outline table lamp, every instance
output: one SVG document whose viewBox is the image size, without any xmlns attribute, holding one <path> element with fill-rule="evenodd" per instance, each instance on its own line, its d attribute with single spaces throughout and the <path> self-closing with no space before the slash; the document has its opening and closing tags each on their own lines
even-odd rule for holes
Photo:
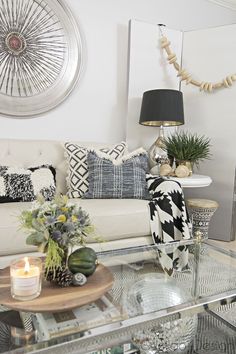
<svg viewBox="0 0 236 354">
<path fill-rule="evenodd" d="M 183 125 L 184 123 L 183 96 L 181 91 L 169 89 L 157 89 L 144 92 L 142 101 L 140 117 L 139 124 L 147 126 L 156 126 L 160 127 L 160 131 L 159 136 L 149 150 L 149 164 L 150 168 L 160 164 L 167 159 L 167 155 L 162 149 L 164 146 L 163 140 L 164 138 L 164 131 L 163 127 Z"/>
</svg>

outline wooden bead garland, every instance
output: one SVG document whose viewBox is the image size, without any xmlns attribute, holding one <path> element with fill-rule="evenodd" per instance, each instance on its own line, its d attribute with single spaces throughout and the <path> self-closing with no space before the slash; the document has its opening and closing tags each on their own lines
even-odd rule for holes
<svg viewBox="0 0 236 354">
<path fill-rule="evenodd" d="M 180 77 L 180 81 L 186 81 L 186 84 L 191 84 L 195 86 L 199 87 L 200 91 L 208 92 L 210 93 L 214 91 L 215 89 L 224 88 L 228 88 L 232 86 L 234 81 L 236 81 L 236 74 L 229 75 L 221 81 L 216 83 L 206 82 L 204 81 L 200 82 L 196 80 L 193 79 L 190 73 L 189 73 L 178 64 L 176 54 L 172 52 L 170 46 L 170 42 L 167 37 L 163 36 L 161 38 L 161 47 L 166 51 L 169 64 L 173 64 L 174 68 L 178 71 L 177 77 Z"/>
</svg>

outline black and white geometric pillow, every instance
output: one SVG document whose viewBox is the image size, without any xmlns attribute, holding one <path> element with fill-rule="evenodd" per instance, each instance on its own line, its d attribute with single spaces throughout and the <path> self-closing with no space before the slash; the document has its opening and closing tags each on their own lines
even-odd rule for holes
<svg viewBox="0 0 236 354">
<path fill-rule="evenodd" d="M 56 184 L 55 179 L 56 173 L 55 169 L 51 166 L 47 165 L 42 165 L 44 166 L 30 168 L 26 169 L 19 167 L 0 166 L 0 203 L 14 202 L 25 201 L 31 201 L 35 200 L 38 194 L 42 194 L 45 200 L 50 200 L 54 197 L 56 190 Z"/>
<path fill-rule="evenodd" d="M 81 198 L 88 190 L 89 183 L 88 180 L 88 168 L 87 159 L 88 149 L 73 143 L 68 142 L 64 144 L 66 158 L 68 163 L 67 179 L 67 183 L 68 193 L 69 198 Z M 110 148 L 106 147 L 98 149 L 114 159 L 118 159 L 119 157 L 123 156 L 127 146 L 125 142 L 122 142 L 117 144 Z"/>
</svg>

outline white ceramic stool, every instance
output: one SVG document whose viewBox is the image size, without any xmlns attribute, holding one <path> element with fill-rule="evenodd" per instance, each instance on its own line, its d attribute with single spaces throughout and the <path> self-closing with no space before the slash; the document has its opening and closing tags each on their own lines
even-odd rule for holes
<svg viewBox="0 0 236 354">
<path fill-rule="evenodd" d="M 186 203 L 190 218 L 191 221 L 192 219 L 193 229 L 193 235 L 198 230 L 202 232 L 203 236 L 203 238 L 208 238 L 208 232 L 210 220 L 217 209 L 219 205 L 216 201 L 203 199 L 197 199 L 193 198 L 191 199 L 187 199 Z"/>
</svg>

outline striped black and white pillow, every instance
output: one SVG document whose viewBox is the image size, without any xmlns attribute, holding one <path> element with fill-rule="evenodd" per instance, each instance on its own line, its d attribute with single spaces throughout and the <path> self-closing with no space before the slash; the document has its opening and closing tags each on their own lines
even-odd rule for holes
<svg viewBox="0 0 236 354">
<path fill-rule="evenodd" d="M 27 201 L 34 201 L 39 193 L 47 200 L 52 200 L 56 192 L 56 184 L 55 180 L 56 172 L 52 166 L 44 165 L 39 167 L 27 168 L 18 167 L 0 166 L 0 203 Z"/>
<path fill-rule="evenodd" d="M 81 198 L 88 190 L 88 167 L 87 160 L 88 148 L 80 146 L 74 143 L 68 142 L 64 144 L 66 158 L 68 163 L 67 179 L 67 183 L 68 193 L 69 198 Z M 122 142 L 117 144 L 110 148 L 107 147 L 101 148 L 98 150 L 104 153 L 114 159 L 118 159 L 119 157 L 123 156 L 126 150 L 127 146 L 125 142 Z"/>
<path fill-rule="evenodd" d="M 118 199 L 128 198 L 133 199 L 150 199 L 146 183 L 146 175 L 148 168 L 148 160 L 146 151 L 141 148 L 117 160 L 108 157 L 101 153 L 93 151 L 88 152 L 87 160 L 89 175 L 89 186 L 88 191 L 84 196 L 85 199 L 107 199 L 111 198 Z"/>
</svg>

